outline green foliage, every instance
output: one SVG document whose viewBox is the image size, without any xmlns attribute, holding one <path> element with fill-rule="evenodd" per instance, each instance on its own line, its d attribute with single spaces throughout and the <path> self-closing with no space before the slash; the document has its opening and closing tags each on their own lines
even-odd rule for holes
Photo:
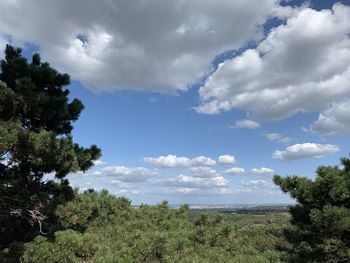
<svg viewBox="0 0 350 263">
<path fill-rule="evenodd" d="M 318 168 L 316 177 L 313 181 L 304 177 L 291 176 L 283 178 L 279 176 L 274 177 L 275 183 L 281 187 L 282 191 L 290 194 L 299 204 L 290 208 L 292 226 L 285 233 L 289 245 L 284 248 L 288 253 L 289 262 L 350 262 L 350 160 L 346 158 L 342 158 L 342 167 L 322 166 Z"/>
<path fill-rule="evenodd" d="M 82 194 L 77 195 L 75 199 L 57 208 L 56 214 L 62 225 L 66 230 L 56 231 L 53 237 L 47 237 L 39 236 L 24 246 L 24 253 L 21 260 L 25 263 L 68 262 L 173 262 L 240 262 L 265 263 L 280 262 L 280 255 L 276 250 L 279 232 L 274 232 L 260 226 L 256 228 L 240 230 L 238 226 L 226 221 L 222 214 L 210 213 L 203 213 L 191 223 L 188 219 L 188 206 L 183 206 L 178 209 L 170 209 L 166 201 L 156 206 L 141 205 L 137 208 L 132 207 L 129 200 L 112 196 L 105 191 L 99 193 L 92 191 L 87 191 Z"/>
<path fill-rule="evenodd" d="M 60 204 L 73 198 L 74 192 L 64 177 L 69 173 L 87 170 L 100 155 L 100 150 L 94 145 L 89 148 L 84 148 L 74 143 L 71 134 L 73 128 L 72 123 L 77 120 L 84 106 L 77 98 L 70 102 L 68 98 L 69 91 L 63 87 L 69 84 L 69 75 L 59 73 L 47 63 L 42 63 L 38 54 L 34 54 L 30 64 L 21 54 L 21 49 L 6 45 L 5 59 L 1 60 L 0 81 L 0 218 L 0 251 L 5 248 L 10 249 L 16 247 L 22 241 L 30 240 L 41 231 L 48 232 L 55 229 L 55 222 L 54 209 Z M 50 173 L 58 180 L 43 180 L 43 176 Z M 9 245 L 16 240 L 16 246 Z"/>
</svg>

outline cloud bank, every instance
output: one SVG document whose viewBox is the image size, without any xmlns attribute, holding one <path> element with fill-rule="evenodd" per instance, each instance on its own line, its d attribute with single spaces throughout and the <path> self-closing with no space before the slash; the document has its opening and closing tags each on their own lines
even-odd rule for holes
<svg viewBox="0 0 350 263">
<path fill-rule="evenodd" d="M 50 61 L 58 70 L 69 73 L 88 88 L 95 91 L 130 90 L 154 91 L 164 93 L 175 93 L 188 90 L 194 84 L 204 82 L 198 91 L 200 102 L 195 109 L 199 113 L 214 114 L 235 109 L 248 111 L 255 120 L 279 120 L 301 112 L 323 111 L 311 128 L 314 132 L 323 135 L 350 134 L 349 128 L 342 123 L 344 118 L 338 109 L 350 92 L 350 7 L 337 3 L 330 9 L 318 11 L 306 6 L 295 8 L 280 5 L 278 0 L 213 1 L 205 0 L 155 0 L 130 2 L 126 0 L 107 1 L 79 0 L 72 2 L 49 1 L 42 0 L 34 1 L 0 1 L 0 47 L 10 40 L 14 44 L 22 46 L 27 42 L 37 46 L 44 59 Z M 226 51 L 237 51 L 234 58 L 225 60 L 216 67 L 212 62 Z M 265 32 L 264 24 L 271 18 L 281 18 L 283 23 Z M 258 128 L 258 123 L 245 121 L 236 123 L 239 128 Z M 245 50 L 249 43 L 258 43 L 257 47 Z M 332 103 L 333 109 L 326 109 Z"/>
<path fill-rule="evenodd" d="M 326 9 L 319 11 L 305 7 L 294 13 L 287 19 L 286 23 L 272 29 L 263 41 L 256 48 L 246 50 L 242 54 L 220 64 L 217 71 L 213 73 L 199 90 L 201 102 L 197 109 L 199 113 L 213 114 L 234 109 L 246 110 L 255 118 L 266 120 L 276 120 L 285 118 L 300 112 L 318 111 L 329 104 L 341 100 L 350 94 L 350 7 L 338 3 L 333 6 L 332 10 Z M 332 113 L 328 111 L 328 115 Z"/>
<path fill-rule="evenodd" d="M 262 26 L 268 17 L 285 12 L 278 4 L 278 0 L 248 0 L 242 1 L 220 0 L 214 1 L 204 0 L 182 0 L 178 1 L 166 0 L 135 1 L 121 0 L 112 1 L 106 0 L 51 1 L 41 0 L 35 1 L 17 0 L 15 1 L 1 1 L 0 35 L 10 35 L 13 41 L 18 44 L 29 42 L 39 45 L 44 58 L 51 62 L 60 69 L 71 74 L 73 78 L 79 80 L 90 89 L 99 90 L 131 89 L 136 90 L 149 90 L 169 93 L 184 90 L 212 70 L 211 61 L 219 54 L 227 50 L 239 48 L 247 42 L 261 39 L 263 35 Z"/>
</svg>

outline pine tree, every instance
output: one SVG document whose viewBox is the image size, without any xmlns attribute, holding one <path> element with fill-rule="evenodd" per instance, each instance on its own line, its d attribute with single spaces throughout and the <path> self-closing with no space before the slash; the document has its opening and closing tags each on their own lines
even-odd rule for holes
<svg viewBox="0 0 350 263">
<path fill-rule="evenodd" d="M 274 176 L 274 182 L 279 185 L 283 192 L 289 193 L 298 203 L 290 208 L 292 228 L 286 230 L 285 235 L 290 245 L 284 248 L 287 252 L 289 262 L 330 262 L 350 262 L 350 159 L 344 158 L 341 161 L 341 166 L 320 166 L 317 170 L 317 175 L 314 181 L 304 177 L 290 176 L 283 178 L 279 176 Z"/>
<path fill-rule="evenodd" d="M 60 74 L 47 63 L 42 63 L 39 54 L 34 54 L 30 64 L 21 53 L 21 49 L 7 44 L 5 51 L 5 58 L 1 60 L 0 83 L 0 237 L 0 249 L 6 247 L 13 241 L 28 241 L 40 232 L 50 232 L 50 223 L 53 219 L 53 212 L 57 206 L 73 198 L 74 192 L 65 178 L 68 174 L 80 171 L 86 171 L 100 155 L 100 150 L 94 144 L 89 148 L 84 148 L 73 142 L 71 133 L 73 128 L 72 123 L 77 120 L 84 107 L 80 100 L 75 99 L 70 102 L 68 97 L 69 91 L 65 88 L 70 82 L 69 74 Z M 56 180 L 45 180 L 44 176 L 48 174 L 53 174 Z M 47 222 L 46 230 L 42 224 Z"/>
</svg>

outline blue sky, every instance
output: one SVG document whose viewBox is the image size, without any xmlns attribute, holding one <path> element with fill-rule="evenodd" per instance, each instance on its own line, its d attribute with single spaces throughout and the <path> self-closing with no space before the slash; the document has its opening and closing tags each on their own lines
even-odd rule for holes
<svg viewBox="0 0 350 263">
<path fill-rule="evenodd" d="M 290 1 L 260 0 L 238 1 L 220 0 L 215 4 L 211 1 L 168 1 L 152 0 L 131 2 L 119 0 L 112 4 L 107 0 L 98 4 L 92 1 L 30 3 L 22 0 L 10 1 L 2 0 L 0 6 L 5 11 L 0 20 L 0 45 L 10 43 L 23 47 L 25 56 L 37 51 L 56 68 L 72 75 L 71 98 L 80 98 L 86 107 L 76 124 L 73 133 L 75 141 L 84 146 L 96 144 L 102 149 L 102 157 L 88 173 L 69 175 L 70 182 L 81 189 L 93 188 L 98 189 L 107 188 L 112 194 L 128 196 L 134 203 L 157 203 L 165 199 L 172 203 L 213 204 L 242 203 L 285 203 L 293 201 L 272 184 L 273 174 L 288 175 L 294 174 L 314 178 L 314 172 L 319 165 L 337 165 L 341 157 L 349 154 L 350 111 L 350 1 Z M 13 15 L 23 18 L 13 22 Z"/>
</svg>

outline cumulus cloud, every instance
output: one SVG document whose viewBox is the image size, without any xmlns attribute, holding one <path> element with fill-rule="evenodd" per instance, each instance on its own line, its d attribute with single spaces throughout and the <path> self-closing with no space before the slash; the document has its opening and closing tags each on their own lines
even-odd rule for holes
<svg viewBox="0 0 350 263">
<path fill-rule="evenodd" d="M 212 159 L 208 157 L 203 156 L 199 156 L 191 159 L 187 157 L 179 157 L 175 155 L 166 155 L 168 156 L 150 157 L 146 157 L 144 158 L 144 162 L 152 164 L 157 166 L 161 168 L 169 168 L 180 167 L 199 166 L 213 166 L 217 163 Z"/>
<path fill-rule="evenodd" d="M 216 72 L 211 75 L 199 90 L 201 103 L 196 109 L 200 113 L 213 114 L 234 109 L 246 110 L 256 119 L 274 120 L 288 117 L 299 112 L 305 112 L 316 111 L 333 102 L 338 101 L 349 95 L 350 89 L 350 7 L 338 3 L 333 6 L 332 10 L 324 9 L 319 11 L 305 7 L 292 14 L 284 23 L 270 31 L 265 39 L 254 49 L 249 49 L 237 56 L 220 64 Z"/>
<path fill-rule="evenodd" d="M 169 92 L 184 90 L 211 70 L 211 62 L 215 56 L 227 50 L 239 48 L 248 41 L 259 40 L 263 34 L 261 25 L 272 15 L 284 15 L 289 12 L 278 5 L 277 0 L 248 0 L 242 1 L 220 0 L 214 1 L 192 0 L 177 1 L 167 0 L 137 1 L 132 3 L 126 0 L 108 1 L 80 0 L 67 2 L 39 0 L 34 2 L 23 0 L 1 1 L 0 34 L 9 34 L 16 43 L 22 43 L 26 41 L 40 45 L 42 55 L 57 67 L 67 72 L 90 88 L 95 90 L 122 89 L 141 89 Z M 14 17 L 21 18 L 14 21 Z"/>
<path fill-rule="evenodd" d="M 270 184 L 264 180 L 256 180 L 244 181 L 245 180 L 241 181 L 241 184 L 244 186 L 246 186 L 254 189 L 267 187 Z"/>
<path fill-rule="evenodd" d="M 168 156 L 150 157 L 146 157 L 144 158 L 144 162 L 152 164 L 157 166 L 161 168 L 167 168 L 180 167 L 184 167 L 189 166 L 190 162 L 190 159 L 186 157 L 178 157 L 175 155 L 166 155 Z"/>
<path fill-rule="evenodd" d="M 234 164 L 236 161 L 235 157 L 231 155 L 220 155 L 218 159 L 219 163 L 226 165 Z"/>
<path fill-rule="evenodd" d="M 107 166 L 98 171 L 96 171 L 100 173 L 95 175 L 113 176 L 115 180 L 117 180 L 125 182 L 144 182 L 158 174 L 156 171 L 152 171 L 146 168 L 142 167 L 136 167 L 116 166 Z"/>
<path fill-rule="evenodd" d="M 265 167 L 260 167 L 262 168 L 255 168 L 251 169 L 250 173 L 251 172 L 253 174 L 260 175 L 273 174 L 276 172 L 273 169 Z"/>
<path fill-rule="evenodd" d="M 202 177 L 215 177 L 219 176 L 219 175 L 216 170 L 211 168 L 207 166 L 199 166 L 195 167 L 191 167 L 190 169 L 191 173 L 195 176 Z"/>
<path fill-rule="evenodd" d="M 208 157 L 203 156 L 200 156 L 196 157 L 190 160 L 190 165 L 195 166 L 215 166 L 216 162 L 216 161 Z"/>
<path fill-rule="evenodd" d="M 224 177 L 220 176 L 209 178 L 204 178 L 192 176 L 181 175 L 177 176 L 177 177 L 161 181 L 163 182 L 161 183 L 169 186 L 188 187 L 186 188 L 195 187 L 201 188 L 212 187 L 223 187 L 228 185 L 228 182 Z"/>
<path fill-rule="evenodd" d="M 283 160 L 292 160 L 310 158 L 320 157 L 338 152 L 340 150 L 339 146 L 328 144 L 304 143 L 302 144 L 296 144 L 288 147 L 283 151 L 275 151 L 272 155 L 274 159 Z"/>
<path fill-rule="evenodd" d="M 290 140 L 290 138 L 282 135 L 278 133 L 265 133 L 263 134 L 268 140 L 273 141 L 274 141 L 282 143 L 288 143 Z"/>
<path fill-rule="evenodd" d="M 252 120 L 246 119 L 242 120 L 240 120 L 236 121 L 234 127 L 236 128 L 240 128 L 255 129 L 259 127 L 261 125 L 257 122 Z"/>
<path fill-rule="evenodd" d="M 350 100 L 346 101 L 332 104 L 332 105 L 321 113 L 320 114 L 317 121 L 313 124 L 312 124 L 310 128 L 312 132 L 322 135 L 335 135 L 350 134 Z"/>
<path fill-rule="evenodd" d="M 245 173 L 245 169 L 244 168 L 236 167 L 232 167 L 228 169 L 223 171 L 223 174 L 230 175 L 240 175 Z"/>
</svg>

